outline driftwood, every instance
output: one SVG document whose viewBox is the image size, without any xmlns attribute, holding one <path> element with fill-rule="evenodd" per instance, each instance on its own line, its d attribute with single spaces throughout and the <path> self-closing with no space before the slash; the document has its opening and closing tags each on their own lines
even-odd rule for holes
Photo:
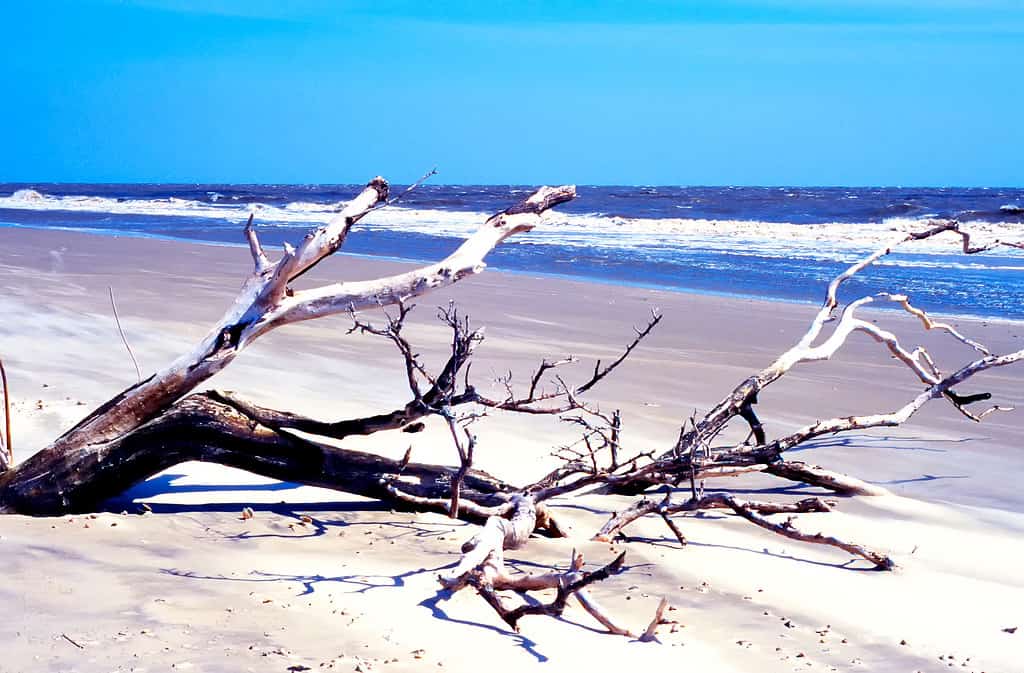
<svg viewBox="0 0 1024 673">
<path fill-rule="evenodd" d="M 583 572 L 583 556 L 574 551 L 567 571 L 536 574 L 510 574 L 504 565 L 504 550 L 522 548 L 535 525 L 537 505 L 531 496 L 516 496 L 508 519 L 496 515 L 489 518 L 480 532 L 463 545 L 463 555 L 457 567 L 449 574 L 438 578 L 444 589 L 454 592 L 468 585 L 474 587 L 507 625 L 518 632 L 520 619 L 528 615 L 560 616 L 572 597 L 611 634 L 636 637 L 633 631 L 619 624 L 589 592 L 587 587 L 622 571 L 626 552 L 620 553 L 613 561 L 593 572 Z M 507 590 L 521 593 L 552 589 L 557 592 L 552 603 L 528 603 L 509 609 L 497 592 Z M 668 602 L 663 598 L 640 640 L 652 640 Z"/>
<path fill-rule="evenodd" d="M 470 383 L 467 366 L 483 337 L 452 305 L 438 314 L 452 332 L 450 356 L 436 372 L 422 362 L 401 331 L 414 298 L 483 270 L 485 256 L 506 238 L 534 227 L 546 210 L 575 197 L 574 187 L 543 187 L 523 201 L 489 219 L 446 259 L 396 276 L 296 290 L 290 284 L 340 248 L 352 226 L 369 212 L 388 203 L 388 182 L 376 177 L 329 222 L 273 262 L 262 248 L 251 216 L 244 229 L 254 267 L 231 307 L 201 342 L 173 363 L 112 398 L 41 451 L 15 466 L 10 448 L 9 411 L 6 450 L 0 452 L 0 512 L 48 516 L 96 509 L 134 484 L 182 461 L 211 461 L 282 480 L 332 488 L 417 511 L 437 511 L 484 525 L 465 546 L 458 567 L 439 578 L 445 592 L 472 586 L 512 629 L 528 614 L 559 615 L 573 599 L 611 633 L 652 640 L 666 604 L 663 600 L 646 630 L 634 632 L 615 621 L 589 593 L 593 585 L 623 570 L 623 555 L 591 573 L 574 552 L 567 570 L 533 575 L 511 574 L 504 565 L 504 551 L 523 547 L 533 533 L 566 536 L 547 501 L 583 491 L 646 495 L 610 518 L 593 537 L 607 541 L 623 535 L 629 524 L 644 516 L 659 516 L 682 546 L 688 541 L 679 522 L 690 513 L 711 509 L 727 512 L 788 539 L 834 547 L 886 570 L 896 565 L 890 556 L 824 533 L 804 533 L 791 519 L 775 520 L 773 516 L 829 512 L 836 502 L 813 498 L 788 503 L 739 500 L 727 492 L 706 492 L 708 480 L 755 471 L 848 494 L 875 495 L 885 490 L 856 478 L 783 457 L 786 452 L 818 436 L 905 423 L 931 399 L 944 399 L 973 422 L 1004 408 L 997 405 L 975 412 L 973 406 L 992 397 L 986 392 L 963 392 L 960 387 L 978 373 L 1024 360 L 1024 350 L 999 355 L 914 306 L 906 295 L 883 293 L 840 305 L 842 283 L 902 245 L 944 234 L 958 236 L 965 254 L 976 254 L 1008 242 L 977 246 L 956 221 L 934 221 L 858 261 L 829 283 L 823 303 L 802 338 L 766 368 L 745 379 L 702 416 L 683 423 L 676 443 L 666 451 L 622 446 L 622 415 L 589 405 L 582 397 L 614 371 L 662 320 L 656 312 L 617 359 L 595 365 L 588 381 L 569 385 L 557 372 L 574 358 L 541 361 L 523 394 L 516 391 L 510 375 L 499 380 L 507 394 L 498 398 L 485 397 Z M 287 324 L 342 313 L 352 315 L 353 330 L 380 336 L 396 347 L 404 365 L 411 401 L 396 410 L 361 418 L 326 421 L 263 407 L 223 391 L 192 392 L 263 334 Z M 784 436 L 771 437 L 755 410 L 759 395 L 797 366 L 830 359 L 855 332 L 865 334 L 886 348 L 922 384 L 922 391 L 897 410 L 822 420 Z M 472 467 L 478 442 L 471 423 L 490 411 L 557 415 L 581 429 L 581 439 L 553 451 L 563 464 L 529 485 L 514 485 Z M 447 466 L 414 462 L 409 452 L 400 460 L 336 447 L 328 441 L 387 430 L 419 431 L 430 415 L 444 419 L 458 460 Z M 978 357 L 944 375 L 925 348 L 907 349 L 896 335 L 858 317 L 863 306 L 881 303 L 894 305 L 929 330 L 938 330 L 975 351 Z M 509 607 L 499 591 L 555 590 L 554 601 Z M 715 445 L 724 428 L 737 417 L 750 428 L 747 440 L 739 445 Z M 384 322 L 378 325 L 360 316 L 367 309 L 384 310 Z"/>
<path fill-rule="evenodd" d="M 137 452 L 123 450 L 123 446 L 138 447 L 130 435 L 141 431 L 151 448 L 163 444 L 180 445 L 180 428 L 189 426 L 188 414 L 198 414 L 193 423 L 210 433 L 225 431 L 224 441 L 237 441 L 239 434 L 208 419 L 205 404 L 180 399 L 231 362 L 248 344 L 273 329 L 294 322 L 395 304 L 483 271 L 485 255 L 509 236 L 531 229 L 545 211 L 576 196 L 574 187 L 543 187 L 518 204 L 488 219 L 476 232 L 443 261 L 398 275 L 371 280 L 339 283 L 306 290 L 293 290 L 289 284 L 339 248 L 354 223 L 387 200 L 388 183 L 378 176 L 327 225 L 309 234 L 297 248 L 287 245 L 281 258 L 272 263 L 261 246 L 251 216 L 245 230 L 255 268 L 226 314 L 197 346 L 165 368 L 109 400 L 40 452 L 0 476 L 0 511 L 52 515 L 100 508 L 104 500 L 173 463 L 158 455 L 158 447 Z M 221 460 L 221 452 L 212 449 L 186 452 L 194 459 L 222 462 L 241 460 L 237 455 Z M 256 454 L 253 463 L 277 472 L 281 460 L 266 461 Z M 265 440 L 257 428 L 251 432 L 252 447 L 262 451 Z M 318 467 L 315 456 L 305 472 L 294 476 L 314 476 Z M 371 427 L 376 419 L 360 419 L 353 424 Z M 279 468 L 290 473 L 296 468 L 292 460 Z M 207 446 L 219 446 L 213 438 Z"/>
</svg>

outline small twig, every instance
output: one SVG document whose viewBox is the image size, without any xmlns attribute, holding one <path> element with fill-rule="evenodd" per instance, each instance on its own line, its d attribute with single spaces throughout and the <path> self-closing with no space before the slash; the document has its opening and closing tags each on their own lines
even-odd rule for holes
<svg viewBox="0 0 1024 673">
<path fill-rule="evenodd" d="M 452 415 L 449 413 L 444 415 L 460 459 L 460 467 L 451 483 L 451 499 L 449 509 L 450 518 L 458 518 L 461 490 L 465 477 L 472 465 L 476 438 L 468 430 L 463 429 L 467 440 L 465 448 L 458 436 L 459 427 Z"/>
<path fill-rule="evenodd" d="M 112 288 L 108 285 L 108 291 L 113 312 L 116 324 L 123 343 L 125 346 L 136 370 L 138 383 L 142 381 L 141 370 L 134 354 L 126 338 L 124 331 L 120 322 Z"/>
<path fill-rule="evenodd" d="M 611 456 L 611 470 L 615 470 L 619 467 L 618 458 L 618 450 L 620 445 L 621 423 L 622 425 L 620 410 L 616 409 L 613 413 L 612 418 L 611 431 L 611 435 L 609 443 L 609 447 Z"/>
<path fill-rule="evenodd" d="M 662 622 L 663 614 L 668 605 L 668 598 L 663 596 L 649 625 L 643 634 L 639 637 L 639 641 L 644 642 L 655 641 L 657 628 Z"/>
<path fill-rule="evenodd" d="M 256 233 L 254 225 L 254 213 L 250 213 L 246 224 L 244 228 L 244 233 L 248 242 L 254 263 L 255 273 L 260 274 L 269 269 L 271 264 L 264 251 Z"/>
<path fill-rule="evenodd" d="M 62 633 L 61 636 L 70 643 L 79 649 L 84 649 L 84 646 L 83 646 L 71 638 L 65 633 Z"/>
<path fill-rule="evenodd" d="M 591 379 L 576 389 L 574 394 L 582 394 L 591 388 L 623 362 L 640 342 L 659 324 L 663 317 L 656 309 L 653 309 L 651 319 L 643 329 L 633 328 L 637 335 L 635 339 L 628 345 L 623 353 L 614 361 L 602 369 L 600 367 L 600 361 L 598 361 Z"/>
<path fill-rule="evenodd" d="M 415 182 L 398 195 L 386 201 L 381 207 L 390 206 L 404 198 L 404 197 L 427 181 L 431 177 L 438 174 L 436 166 L 435 166 Z"/>
<path fill-rule="evenodd" d="M 12 467 L 14 463 L 13 446 L 11 436 L 10 400 L 7 376 L 2 359 L 0 359 L 0 383 L 2 383 L 2 390 L 4 401 L 4 414 L 6 443 L 0 443 L 0 448 L 6 447 L 8 459 L 8 467 Z"/>
<path fill-rule="evenodd" d="M 677 539 L 681 546 L 686 546 L 688 543 L 687 539 L 678 526 L 670 517 L 667 513 L 661 511 L 659 513 L 667 526 Z"/>
</svg>

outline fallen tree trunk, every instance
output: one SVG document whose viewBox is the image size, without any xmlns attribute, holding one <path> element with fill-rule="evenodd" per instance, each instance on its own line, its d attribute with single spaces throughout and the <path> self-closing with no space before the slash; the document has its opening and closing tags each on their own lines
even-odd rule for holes
<svg viewBox="0 0 1024 673">
<path fill-rule="evenodd" d="M 329 488 L 408 507 L 409 501 L 395 496 L 388 486 L 399 485 L 402 491 L 419 498 L 446 498 L 457 468 L 394 460 L 372 454 L 339 448 L 262 425 L 258 418 L 248 415 L 217 392 L 190 395 L 150 423 L 112 442 L 67 452 L 40 452 L 0 478 L 0 512 L 36 515 L 56 515 L 94 511 L 131 486 L 163 470 L 185 461 L 213 462 L 276 479 Z M 463 485 L 464 499 L 487 508 L 507 503 L 515 488 L 477 469 L 467 472 Z"/>
<path fill-rule="evenodd" d="M 337 283 L 307 290 L 294 290 L 289 284 L 339 249 L 352 226 L 368 213 L 388 201 L 388 182 L 377 176 L 329 224 L 307 235 L 298 248 L 286 244 L 282 258 L 270 263 L 259 242 L 250 216 L 246 231 L 255 271 L 247 278 L 234 303 L 198 345 L 166 367 L 105 403 L 44 449 L 55 462 L 63 452 L 115 440 L 168 410 L 169 406 L 228 365 L 249 344 L 275 328 L 291 323 L 394 304 L 451 284 L 483 270 L 486 254 L 511 235 L 531 229 L 547 209 L 576 197 L 574 186 L 542 187 L 520 203 L 493 216 L 444 260 L 409 272 L 373 280 Z"/>
<path fill-rule="evenodd" d="M 517 204 L 489 218 L 446 259 L 408 272 L 372 280 L 339 283 L 306 290 L 294 290 L 289 284 L 339 249 L 352 225 L 372 210 L 387 203 L 388 182 L 376 177 L 328 224 L 310 233 L 296 249 L 286 243 L 283 257 L 271 263 L 260 244 L 250 216 L 245 232 L 255 268 L 226 314 L 197 346 L 163 369 L 104 403 L 47 447 L 0 475 L 0 511 L 47 515 L 93 510 L 139 481 L 187 459 L 216 462 L 284 480 L 316 485 L 409 505 L 409 498 L 434 499 L 448 495 L 453 478 L 463 482 L 467 511 L 505 502 L 495 496 L 510 487 L 476 471 L 400 463 L 375 456 L 337 449 L 282 432 L 284 426 L 337 438 L 402 426 L 453 402 L 454 376 L 469 356 L 476 334 L 466 335 L 444 370 L 424 395 L 414 384 L 414 401 L 392 413 L 337 423 L 325 423 L 248 404 L 222 394 L 210 393 L 180 399 L 229 364 L 247 345 L 273 329 L 294 322 L 398 304 L 484 270 L 486 254 L 511 235 L 532 229 L 545 211 L 576 196 L 574 186 L 542 187 Z M 420 479 L 413 484 L 387 482 L 399 474 Z M 406 363 L 412 378 L 418 365 L 409 350 Z"/>
</svg>

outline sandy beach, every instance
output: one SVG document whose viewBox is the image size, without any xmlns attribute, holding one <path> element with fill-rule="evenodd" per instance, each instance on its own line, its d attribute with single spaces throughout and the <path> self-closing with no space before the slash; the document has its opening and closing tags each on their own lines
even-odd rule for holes
<svg viewBox="0 0 1024 673">
<path fill-rule="evenodd" d="M 900 569 L 884 574 L 838 550 L 786 540 L 731 517 L 711 512 L 679 520 L 691 543 L 681 548 L 660 520 L 643 519 L 626 530 L 630 540 L 605 545 L 588 539 L 627 498 L 584 496 L 556 501 L 555 508 L 575 532 L 568 540 L 535 539 L 508 557 L 523 572 L 566 565 L 574 548 L 596 567 L 625 549 L 628 570 L 594 589 L 620 619 L 641 630 L 664 595 L 671 606 L 653 644 L 606 634 L 576 606 L 559 619 L 527 617 L 516 635 L 471 590 L 443 598 L 435 576 L 459 558 L 459 547 L 476 527 L 438 515 L 402 513 L 344 493 L 280 483 L 212 465 L 184 463 L 136 487 L 104 513 L 56 518 L 0 517 L 0 551 L 5 573 L 0 600 L 9 610 L 0 628 L 0 672 L 53 671 L 523 670 L 612 670 L 622 667 L 699 667 L 705 671 L 1016 671 L 1024 659 L 1024 583 L 1016 567 L 1024 554 L 1024 499 L 1017 476 L 1024 470 L 1024 410 L 970 422 L 945 403 L 933 402 L 903 427 L 821 439 L 800 450 L 800 458 L 877 483 L 893 495 L 840 498 L 835 512 L 797 515 L 799 528 L 838 535 L 892 554 Z M 478 388 L 497 391 L 493 378 L 510 371 L 521 386 L 542 358 L 579 357 L 562 375 L 585 381 L 595 360 L 614 358 L 656 308 L 666 319 L 617 372 L 587 396 L 604 409 L 622 409 L 625 445 L 637 451 L 670 449 L 683 419 L 705 409 L 800 338 L 815 307 L 488 271 L 419 301 L 407 331 L 428 364 L 444 359 L 448 333 L 433 316 L 451 300 L 487 331 L 471 370 Z M 137 377 L 114 322 L 107 288 L 112 288 L 123 329 L 145 376 L 198 341 L 228 306 L 251 263 L 244 248 L 0 227 L 0 352 L 11 379 L 15 456 L 23 460 Z M 210 383 L 268 405 L 334 420 L 390 410 L 407 402 L 404 372 L 392 345 L 377 337 L 346 333 L 351 321 L 338 317 L 286 327 L 260 340 Z M 836 415 L 890 411 L 920 392 L 920 384 L 875 343 L 855 336 L 834 360 L 798 368 L 762 395 L 758 410 L 771 433 Z M 492 415 L 478 425 L 477 467 L 514 482 L 530 482 L 557 464 L 550 451 L 575 437 L 573 428 L 552 418 Z M 426 432 L 412 436 L 396 432 L 346 440 L 344 445 L 400 458 L 411 443 L 416 461 L 456 462 L 443 428 L 431 421 Z M 868 316 L 929 350 L 946 371 L 972 359 L 970 349 L 893 312 L 873 312 Z M 308 283 L 375 277 L 408 265 L 339 254 L 318 266 Z M 1022 348 L 1024 323 L 956 318 L 959 329 L 999 353 Z M 790 499 L 828 493 L 766 477 L 711 481 L 709 487 Z M 1002 406 L 1024 406 L 1021 371 L 1010 367 L 973 378 L 970 389 L 989 391 Z"/>
</svg>

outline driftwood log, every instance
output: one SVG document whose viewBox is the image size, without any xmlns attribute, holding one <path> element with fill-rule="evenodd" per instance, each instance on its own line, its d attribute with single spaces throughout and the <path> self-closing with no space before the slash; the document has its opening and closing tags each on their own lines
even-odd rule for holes
<svg viewBox="0 0 1024 673">
<path fill-rule="evenodd" d="M 995 242 L 978 247 L 956 221 L 932 221 L 865 257 L 834 278 L 805 335 L 767 367 L 743 380 L 704 415 L 683 421 L 677 442 L 666 450 L 621 445 L 622 414 L 592 407 L 581 397 L 611 373 L 662 320 L 656 312 L 619 357 L 603 367 L 599 361 L 587 381 L 570 386 L 558 374 L 558 368 L 573 359 L 544 360 L 530 378 L 526 392 L 515 391 L 510 378 L 501 379 L 507 395 L 494 400 L 477 392 L 464 371 L 483 335 L 451 306 L 439 315 L 452 332 L 451 354 L 436 373 L 424 364 L 401 332 L 412 299 L 483 270 L 485 256 L 506 238 L 533 228 L 548 209 L 575 197 L 574 186 L 542 187 L 523 201 L 491 217 L 446 259 L 396 276 L 296 290 L 290 284 L 340 248 L 353 225 L 372 210 L 388 205 L 389 183 L 375 177 L 329 222 L 272 262 L 261 245 L 251 216 L 244 230 L 254 265 L 232 306 L 199 344 L 163 369 L 115 396 L 35 455 L 14 465 L 8 428 L 0 446 L 0 513 L 55 515 L 94 510 L 138 482 L 176 464 L 192 460 L 214 462 L 282 480 L 332 488 L 414 510 L 443 512 L 484 526 L 464 547 L 461 563 L 439 579 L 445 592 L 472 586 L 512 629 L 528 614 L 559 615 L 573 599 L 612 634 L 639 635 L 618 623 L 594 600 L 590 586 L 623 570 L 623 556 L 588 574 L 574 552 L 567 570 L 533 575 L 514 575 L 505 568 L 503 552 L 523 547 L 532 534 L 567 535 L 546 502 L 581 491 L 641 495 L 633 505 L 612 516 L 593 538 L 610 541 L 641 516 L 659 516 L 682 546 L 687 543 L 679 519 L 708 508 L 732 513 L 766 530 L 799 541 L 832 546 L 886 570 L 896 565 L 887 554 L 822 533 L 808 533 L 770 516 L 830 511 L 836 502 L 813 498 L 789 503 L 740 500 L 727 492 L 706 492 L 709 479 L 756 471 L 848 494 L 874 495 L 885 491 L 857 478 L 784 457 L 787 451 L 817 437 L 867 428 L 902 425 L 930 400 L 943 399 L 973 422 L 1007 408 L 997 405 L 975 412 L 974 406 L 991 395 L 960 390 L 976 373 L 1024 361 L 1024 350 L 999 355 L 914 306 L 906 295 L 886 292 L 842 303 L 839 294 L 844 282 L 902 245 L 942 235 L 958 237 L 964 254 L 978 254 L 998 245 L 1022 247 L 1021 242 Z M 342 313 L 351 314 L 354 329 L 390 340 L 404 362 L 411 400 L 401 408 L 364 418 L 324 421 L 260 406 L 221 391 L 193 392 L 263 334 L 287 324 Z M 797 366 L 828 360 L 857 332 L 877 341 L 921 383 L 922 390 L 899 409 L 818 421 L 787 435 L 772 437 L 756 412 L 759 395 Z M 472 467 L 477 441 L 470 424 L 488 410 L 557 415 L 581 428 L 580 441 L 555 449 L 563 465 L 528 485 L 514 485 Z M 440 416 L 448 424 L 459 465 L 432 465 L 339 448 L 328 441 L 386 430 L 418 431 L 427 416 Z M 978 356 L 943 373 L 925 348 L 907 349 L 896 335 L 860 317 L 859 310 L 871 304 L 892 304 L 928 330 L 938 330 L 974 350 Z M 509 607 L 498 591 L 554 590 L 555 600 Z M 737 445 L 715 444 L 725 427 L 738 418 L 750 428 L 747 440 Z M 666 604 L 663 600 L 640 640 L 652 640 Z M 368 309 L 384 309 L 385 323 L 376 326 L 357 315 Z"/>
<path fill-rule="evenodd" d="M 264 334 L 285 324 L 395 304 L 483 271 L 486 254 L 508 237 L 532 228 L 546 210 L 575 197 L 575 187 L 543 187 L 518 204 L 490 218 L 445 260 L 398 275 L 366 281 L 337 283 L 307 290 L 293 290 L 289 284 L 339 249 L 352 226 L 369 212 L 387 203 L 388 183 L 378 176 L 327 225 L 309 234 L 296 249 L 286 243 L 283 256 L 272 263 L 261 246 L 251 216 L 245 230 L 255 267 L 231 307 L 198 345 L 163 369 L 109 400 L 41 451 L 0 475 L 0 511 L 47 515 L 93 510 L 101 507 L 104 500 L 178 461 L 194 459 L 247 465 L 253 472 L 291 474 L 296 481 L 328 483 L 321 478 L 329 455 L 307 450 L 305 462 L 259 454 L 270 440 L 257 428 L 250 432 L 252 460 L 242 460 L 240 451 L 223 453 L 225 444 L 240 449 L 238 429 L 226 421 L 213 420 L 223 407 L 210 414 L 209 399 L 181 399 L 231 362 L 245 347 Z M 206 435 L 207 441 L 186 449 L 191 428 Z M 375 419 L 363 419 L 352 423 L 371 431 Z M 131 436 L 140 431 L 145 441 L 134 441 Z"/>
</svg>

